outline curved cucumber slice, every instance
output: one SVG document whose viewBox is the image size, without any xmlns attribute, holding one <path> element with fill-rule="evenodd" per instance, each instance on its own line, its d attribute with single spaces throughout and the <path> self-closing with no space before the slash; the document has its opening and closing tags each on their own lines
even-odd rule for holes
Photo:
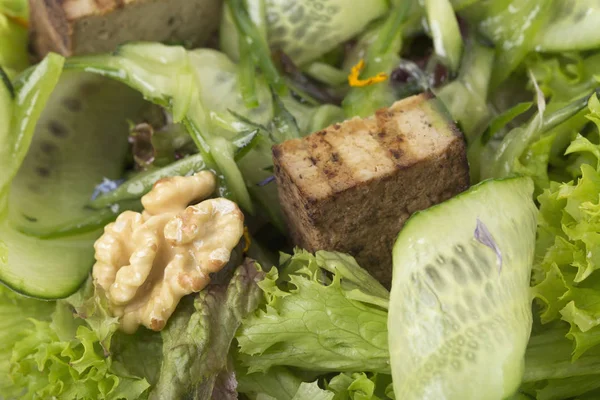
<svg viewBox="0 0 600 400">
<path fill-rule="evenodd" d="M 134 119 L 146 104 L 141 95 L 118 82 L 87 73 L 64 72 L 38 122 L 30 148 L 11 186 L 9 201 L 9 219 L 12 226 L 24 233 L 45 236 L 55 227 L 68 226 L 71 222 L 92 218 L 97 211 L 85 208 L 94 189 L 104 178 L 117 179 L 122 175 L 128 147 L 128 119 Z"/>
<path fill-rule="evenodd" d="M 545 52 L 579 51 L 597 48 L 600 44 L 600 32 L 597 27 L 600 23 L 600 8 L 597 1 L 593 0 L 563 0 L 555 2 L 552 8 L 552 16 L 538 35 L 536 50 Z"/>
<path fill-rule="evenodd" d="M 105 177 L 117 177 L 121 172 L 128 132 L 126 118 L 134 116 L 144 103 L 141 96 L 118 83 L 105 80 L 97 76 L 81 73 L 65 73 L 54 92 L 50 95 L 62 67 L 62 60 L 56 67 L 51 59 L 31 72 L 17 91 L 12 127 L 8 137 L 11 148 L 17 149 L 11 166 L 20 168 L 10 187 L 7 216 L 0 221 L 0 281 L 17 291 L 33 297 L 52 299 L 66 297 L 75 291 L 88 276 L 93 260 L 93 243 L 98 235 L 98 231 L 61 239 L 44 240 L 22 234 L 15 227 L 35 233 L 51 232 L 53 227 L 60 228 L 70 221 L 84 219 L 106 211 L 85 211 L 84 206 L 88 201 L 95 185 Z M 42 113 L 45 100 L 49 95 L 51 99 Z M 16 128 L 26 125 L 22 133 Z M 6 180 L 14 176 L 9 170 Z M 31 138 L 35 127 L 35 138 Z"/>
<path fill-rule="evenodd" d="M 98 233 L 63 239 L 51 240 L 43 240 L 24 235 L 11 227 L 5 221 L 0 224 L 0 281 L 16 291 L 32 297 L 48 299 L 64 298 L 76 291 L 87 278 L 93 263 L 94 250 L 93 245 Z"/>
<path fill-rule="evenodd" d="M 280 48 L 299 65 L 305 65 L 331 50 L 338 45 L 358 34 L 373 20 L 383 15 L 388 9 L 388 2 L 384 0 L 356 0 L 349 6 L 347 0 L 265 0 L 266 19 L 269 45 L 273 48 Z M 232 19 L 226 10 L 224 14 L 221 26 L 221 43 L 225 52 L 233 59 L 238 59 L 237 32 Z"/>
<path fill-rule="evenodd" d="M 51 94 L 57 83 L 61 73 L 64 61 L 61 56 L 51 53 L 39 64 L 34 68 L 30 69 L 25 72 L 18 88 L 14 94 L 14 100 L 10 101 L 6 94 L 2 94 L 2 105 L 6 113 L 6 120 L 0 123 L 0 215 L 4 208 L 6 190 L 21 164 L 31 142 L 36 123 Z M 11 85 L 7 81 L 7 77 L 2 73 L 2 90 L 9 90 L 9 94 L 12 90 Z"/>
<path fill-rule="evenodd" d="M 499 181 L 486 181 L 448 201 L 412 216 L 399 235 L 393 250 L 394 268 L 388 321 L 390 353 L 395 396 L 404 400 L 495 400 L 507 398 L 515 392 L 521 383 L 525 351 L 532 323 L 529 283 L 534 251 L 537 210 L 532 200 L 533 184 L 529 178 L 513 178 Z"/>
</svg>

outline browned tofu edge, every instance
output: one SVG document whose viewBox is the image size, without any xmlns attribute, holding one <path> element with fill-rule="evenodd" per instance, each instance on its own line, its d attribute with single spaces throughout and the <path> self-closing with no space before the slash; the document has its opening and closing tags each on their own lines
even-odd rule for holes
<svg viewBox="0 0 600 400">
<path fill-rule="evenodd" d="M 466 155 L 466 145 L 463 134 L 447 115 L 445 108 L 434 96 L 428 93 L 395 103 L 392 107 L 378 110 L 374 116 L 380 131 L 393 128 L 390 124 L 399 108 L 409 107 L 428 100 L 433 111 L 445 117 L 439 121 L 445 124 L 445 129 L 457 140 L 452 140 L 441 154 L 406 163 L 403 159 L 402 146 L 384 142 L 397 164 L 397 169 L 410 171 L 424 180 L 430 168 L 443 168 L 438 176 L 444 177 L 437 187 L 431 188 L 424 199 L 413 199 L 410 204 L 405 204 L 404 209 L 395 211 L 397 215 L 383 218 L 392 218 L 390 224 L 385 226 L 368 226 L 370 214 L 363 217 L 350 213 L 346 218 L 355 219 L 366 228 L 360 229 L 351 222 L 340 229 L 339 221 L 331 220 L 331 214 L 337 214 L 336 207 L 343 209 L 352 206 L 351 201 L 356 200 L 354 206 L 363 207 L 369 202 L 365 187 L 374 184 L 377 188 L 369 187 L 370 191 L 378 192 L 378 186 L 389 184 L 385 181 L 397 179 L 393 175 L 381 177 L 380 182 L 364 181 L 357 181 L 353 187 L 339 192 L 332 192 L 328 197 L 315 197 L 310 193 L 305 193 L 294 181 L 294 174 L 282 160 L 284 152 L 301 148 L 308 138 L 291 140 L 273 147 L 273 156 L 281 206 L 294 244 L 307 250 L 314 251 L 322 249 L 339 251 L 351 254 L 380 281 L 388 286 L 391 281 L 391 248 L 398 232 L 408 217 L 414 212 L 445 200 L 467 189 L 469 185 L 469 173 Z M 373 244 L 365 245 L 374 237 L 379 238 Z M 428 191 L 420 186 L 419 192 Z M 336 129 L 336 125 L 325 129 Z"/>
<path fill-rule="evenodd" d="M 188 14 L 176 7 L 169 8 L 170 0 L 137 0 L 126 2 L 122 0 L 93 0 L 93 13 L 86 9 L 82 10 L 85 15 L 70 18 L 65 10 L 66 5 L 74 6 L 64 0 L 29 0 L 30 12 L 30 47 L 35 58 L 40 59 L 50 52 L 55 52 L 67 57 L 74 55 L 113 51 L 120 44 L 136 41 L 187 41 L 191 45 L 198 47 L 206 41 L 211 33 L 217 30 L 222 0 L 206 0 L 199 4 L 197 0 L 182 0 L 193 4 L 184 3 L 187 8 L 191 8 L 202 16 L 199 20 L 197 15 Z M 164 20 L 164 26 L 146 26 L 142 33 L 136 33 L 131 26 L 119 28 L 124 21 L 135 21 L 131 25 L 144 24 L 146 14 L 161 2 L 165 3 L 157 11 L 167 9 L 174 13 L 170 16 L 159 12 L 150 14 Z M 89 46 L 87 41 L 78 37 L 82 32 L 90 32 L 93 37 L 99 40 L 99 45 Z M 113 13 L 120 22 L 112 27 L 103 20 Z M 177 19 L 197 20 L 197 25 L 190 25 L 188 21 L 177 25 Z M 102 39 L 103 32 L 111 32 L 110 39 Z M 90 47 L 95 49 L 90 52 Z M 75 2 L 81 0 L 69 0 Z"/>
<path fill-rule="evenodd" d="M 32 50 L 39 59 L 49 52 L 55 52 L 67 56 L 71 56 L 71 46 L 70 39 L 72 33 L 60 0 L 29 0 L 30 18 L 30 41 Z"/>
</svg>

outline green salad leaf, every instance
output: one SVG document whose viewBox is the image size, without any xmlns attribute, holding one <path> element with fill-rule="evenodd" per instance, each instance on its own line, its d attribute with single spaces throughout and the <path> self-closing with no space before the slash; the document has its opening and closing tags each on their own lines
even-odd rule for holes
<svg viewBox="0 0 600 400">
<path fill-rule="evenodd" d="M 321 389 L 316 381 L 315 382 L 309 383 L 304 382 L 300 384 L 300 386 L 298 390 L 292 399 L 293 400 L 333 400 L 335 395 L 331 392 L 327 390 Z"/>
<path fill-rule="evenodd" d="M 54 308 L 54 303 L 48 302 L 44 302 L 24 297 L 16 293 L 5 287 L 0 286 L 0 392 L 7 398 L 16 398 L 22 394 L 23 387 L 16 385 L 10 376 L 11 368 L 11 359 L 13 346 L 27 335 L 29 330 L 32 326 L 31 319 L 47 322 Z"/>
<path fill-rule="evenodd" d="M 262 297 L 261 289 L 256 284 L 265 274 L 258 270 L 254 261 L 248 259 L 236 271 L 228 285 L 212 285 L 200 292 L 197 298 L 186 298 L 171 318 L 167 327 L 162 333 L 163 341 L 163 361 L 158 382 L 150 395 L 150 399 L 184 398 L 189 399 L 198 399 L 217 398 L 222 399 L 235 398 L 237 382 L 232 374 L 233 368 L 228 355 L 235 333 L 244 317 L 255 310 Z M 219 391 L 219 397 L 215 391 Z"/>
<path fill-rule="evenodd" d="M 594 272 L 598 269 L 600 260 L 598 250 L 600 239 L 598 232 L 600 227 L 600 209 L 598 193 L 600 192 L 600 175 L 596 169 L 584 163 L 581 167 L 582 175 L 578 181 L 561 184 L 554 184 L 539 197 L 541 218 L 538 230 L 538 256 L 541 261 L 536 266 L 538 278 L 534 287 L 534 295 L 543 302 L 542 323 L 561 319 L 571 324 L 570 337 L 575 340 L 575 358 L 600 343 L 600 327 L 600 310 L 598 306 L 600 299 L 600 281 Z"/>
<path fill-rule="evenodd" d="M 540 214 L 536 255 L 537 262 L 534 268 L 534 284 L 533 291 L 542 306 L 540 317 L 543 324 L 560 319 L 571 325 L 567 336 L 575 342 L 573 359 L 577 359 L 600 344 L 600 279 L 597 271 L 600 265 L 600 196 L 600 148 L 583 135 L 578 135 L 565 152 L 581 157 L 579 165 L 580 177 L 566 183 L 553 182 L 538 198 L 540 205 Z M 589 113 L 585 116 L 599 128 L 600 103 L 594 95 L 589 102 Z"/>
<path fill-rule="evenodd" d="M 535 77 L 539 86 L 546 96 L 550 98 L 555 102 L 568 102 L 574 100 L 583 95 L 590 92 L 596 88 L 599 82 L 598 74 L 600 74 L 600 54 L 593 54 L 586 56 L 580 53 L 575 53 L 570 52 L 566 53 L 548 55 L 537 53 L 531 54 L 525 62 L 527 67 Z"/>
<path fill-rule="evenodd" d="M 3 359 L 0 384 L 3 388 L 2 393 L 10 398 L 29 399 L 44 399 L 54 397 L 64 399 L 143 399 L 151 385 L 145 377 L 132 374 L 129 369 L 137 363 L 137 359 L 113 358 L 111 344 L 118 326 L 117 319 L 109 317 L 104 305 L 90 297 L 91 285 L 87 287 L 73 297 L 53 303 L 19 297 L 5 289 L 0 290 L 0 302 L 2 313 L 13 328 L 7 331 L 6 341 L 2 341 L 2 353 L 8 356 Z M 149 355 L 152 349 L 139 343 L 138 348 Z"/>
<path fill-rule="evenodd" d="M 303 380 L 286 367 L 272 367 L 266 373 L 257 372 L 249 374 L 242 367 L 238 366 L 238 374 L 237 378 L 238 382 L 238 392 L 243 393 L 251 399 L 262 399 L 273 398 L 279 400 L 292 400 L 303 381 Z"/>
<path fill-rule="evenodd" d="M 367 374 L 362 372 L 360 373 L 342 373 L 332 378 L 326 384 L 327 388 L 335 393 L 334 400 L 380 400 L 393 398 L 392 380 L 390 375 L 378 374 Z"/>
<path fill-rule="evenodd" d="M 237 337 L 240 347 L 240 360 L 249 368 L 249 372 L 265 371 L 274 366 L 290 366 L 319 371 L 367 371 L 390 373 L 387 340 L 387 311 L 380 306 L 387 303 L 388 293 L 371 277 L 365 272 L 348 256 L 342 256 L 322 251 L 314 255 L 302 250 L 296 250 L 293 256 L 283 255 L 279 273 L 274 267 L 259 284 L 266 298 L 266 305 L 247 318 L 242 325 Z"/>
<path fill-rule="evenodd" d="M 580 395 L 600 387 L 598 368 L 600 364 L 600 352 L 597 347 L 587 352 L 576 361 L 572 362 L 572 343 L 564 337 L 568 334 L 568 330 L 562 323 L 558 323 L 532 336 L 528 345 L 525 360 L 525 373 L 523 379 L 523 391 L 544 400 L 560 400 Z"/>
</svg>

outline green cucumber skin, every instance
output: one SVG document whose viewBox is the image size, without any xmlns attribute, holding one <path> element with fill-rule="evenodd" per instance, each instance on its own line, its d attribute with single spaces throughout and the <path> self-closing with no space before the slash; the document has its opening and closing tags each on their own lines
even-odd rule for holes
<svg viewBox="0 0 600 400">
<path fill-rule="evenodd" d="M 521 384 L 525 349 L 528 341 L 532 322 L 529 283 L 534 248 L 537 210 L 532 200 L 533 184 L 528 178 L 510 178 L 497 181 L 486 181 L 445 202 L 413 215 L 398 236 L 394 249 L 394 269 L 388 322 L 391 364 L 396 397 L 408 400 L 490 400 L 510 397 Z M 502 265 L 498 269 L 498 258 L 492 249 L 475 240 L 474 233 L 478 218 L 487 226 L 502 254 Z"/>
<path fill-rule="evenodd" d="M 0 215 L 3 211 L 7 200 L 5 196 L 8 188 L 22 162 L 25 157 L 33 136 L 35 125 L 60 77 L 64 62 L 64 57 L 51 53 L 36 66 L 29 69 L 22 74 L 22 81 L 16 80 L 13 86 L 15 90 L 14 102 L 9 102 L 9 108 L 13 109 L 7 111 L 11 117 L 7 116 L 3 126 L 0 131 L 0 153 L 0 195 Z"/>
</svg>

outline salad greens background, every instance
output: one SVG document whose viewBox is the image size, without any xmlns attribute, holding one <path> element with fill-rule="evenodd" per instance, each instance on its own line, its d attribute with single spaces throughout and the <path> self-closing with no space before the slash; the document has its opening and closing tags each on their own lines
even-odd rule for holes
<svg viewBox="0 0 600 400">
<path fill-rule="evenodd" d="M 324 15 L 312 1 L 297 1 L 309 10 L 293 23 L 284 2 L 230 0 L 224 12 L 220 38 L 220 51 L 143 43 L 122 46 L 115 54 L 78 57 L 66 60 L 52 54 L 34 69 L 27 69 L 27 2 L 20 0 L 0 0 L 0 65 L 21 102 L 4 106 L 0 127 L 16 136 L 0 137 L 0 194 L 6 192 L 28 149 L 34 125 L 62 71 L 89 71 L 122 82 L 169 112 L 168 132 L 187 132 L 195 146 L 190 156 L 174 163 L 173 151 L 190 145 L 169 140 L 152 144 L 170 157 L 128 177 L 122 188 L 142 187 L 132 199 L 123 188 L 101 195 L 90 204 L 98 213 L 49 230 L 50 234 L 75 239 L 95 232 L 114 216 L 105 207 L 114 204 L 135 209 L 134 201 L 149 190 L 156 178 L 208 168 L 220 173 L 221 194 L 232 198 L 269 228 L 284 229 L 274 185 L 267 183 L 272 173 L 270 149 L 274 143 L 301 136 L 348 117 L 366 116 L 402 97 L 431 89 L 444 103 L 465 133 L 473 182 L 519 174 L 533 178 L 539 214 L 531 290 L 534 301 L 534 327 L 525 358 L 524 382 L 515 399 L 596 399 L 600 397 L 600 163 L 600 102 L 595 94 L 600 74 L 600 5 L 590 0 L 490 0 L 362 1 L 351 8 L 339 1 L 324 2 L 331 15 Z M 0 286 L 0 392 L 4 398 L 44 399 L 235 398 L 292 400 L 315 399 L 393 399 L 387 338 L 388 292 L 346 255 L 325 252 L 282 254 L 277 263 L 257 240 L 250 253 L 259 263 L 245 262 L 227 283 L 217 284 L 182 303 L 162 334 L 141 330 L 133 336 L 121 333 L 101 302 L 93 300 L 90 282 L 77 291 L 65 283 L 68 298 L 54 301 L 34 300 Z M 360 58 L 366 61 L 365 77 L 384 72 L 391 76 L 385 83 L 364 87 L 347 87 L 346 76 Z M 28 125 L 14 129 L 26 110 L 34 111 Z M 0 240 L 0 262 L 5 263 L 8 247 Z M 4 213 L 7 197 L 0 195 L 0 214 Z M 89 266 L 81 265 L 78 271 L 84 280 Z M 293 31 L 294 24 L 307 26 L 304 32 Z M 327 24 L 316 23 L 321 16 L 329 17 Z"/>
</svg>

